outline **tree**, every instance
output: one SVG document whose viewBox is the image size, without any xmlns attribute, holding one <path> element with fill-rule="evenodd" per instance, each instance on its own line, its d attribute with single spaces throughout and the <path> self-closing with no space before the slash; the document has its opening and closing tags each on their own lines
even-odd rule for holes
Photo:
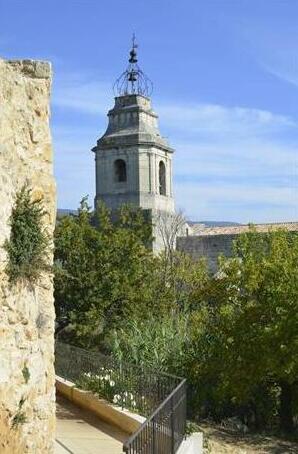
<svg viewBox="0 0 298 454">
<path fill-rule="evenodd" d="M 233 258 L 220 258 L 218 272 L 214 277 L 209 275 L 204 261 L 194 262 L 186 255 L 172 251 L 170 267 L 167 254 L 156 256 L 145 246 L 151 243 L 151 230 L 140 212 L 123 207 L 116 221 L 112 222 L 110 212 L 101 205 L 96 214 L 96 224 L 92 223 L 92 213 L 84 200 L 77 217 L 64 217 L 57 227 L 55 235 L 55 292 L 58 320 L 65 320 L 72 326 L 75 342 L 88 347 L 103 346 L 115 354 L 140 363 L 188 377 L 191 407 L 196 413 L 221 418 L 235 414 L 254 422 L 256 428 L 263 428 L 276 420 L 275 411 L 279 413 L 280 426 L 284 432 L 292 432 L 294 416 L 298 414 L 298 310 L 298 235 L 283 231 L 277 231 L 261 234 L 252 229 L 236 241 Z"/>
<path fill-rule="evenodd" d="M 73 328 L 72 332 L 77 343 L 88 346 L 92 345 L 97 337 L 103 337 L 103 333 L 122 323 L 123 319 L 143 317 L 145 313 L 149 311 L 153 314 L 161 311 L 164 305 L 168 304 L 167 289 L 163 289 L 158 268 L 158 260 L 145 245 L 150 243 L 151 233 L 151 228 L 143 217 L 141 211 L 124 207 L 120 210 L 116 222 L 112 222 L 110 213 L 105 206 L 100 205 L 95 215 L 95 221 L 85 198 L 79 210 L 78 216 L 69 216 L 62 219 L 57 226 L 55 234 L 55 300 L 58 322 Z"/>
<path fill-rule="evenodd" d="M 174 213 L 170 213 L 163 211 L 159 211 L 155 219 L 155 225 L 156 233 L 158 234 L 162 241 L 165 256 L 168 261 L 171 265 L 174 252 L 176 248 L 176 239 L 179 234 L 181 235 L 186 225 L 186 221 L 184 216 L 183 216 L 182 212 Z"/>
<path fill-rule="evenodd" d="M 252 228 L 249 232 L 240 236 L 235 245 L 235 255 L 232 260 L 221 258 L 219 276 L 213 280 L 213 289 L 210 289 L 210 323 L 209 328 L 215 340 L 212 345 L 212 357 L 217 359 L 217 371 L 220 375 L 221 393 L 240 405 L 249 403 L 256 408 L 260 403 L 262 395 L 256 395 L 260 390 L 268 396 L 273 394 L 278 407 L 281 427 L 284 432 L 291 432 L 293 428 L 293 418 L 295 399 L 297 395 L 298 357 L 298 236 L 284 231 L 274 231 L 264 234 L 259 234 Z"/>
</svg>

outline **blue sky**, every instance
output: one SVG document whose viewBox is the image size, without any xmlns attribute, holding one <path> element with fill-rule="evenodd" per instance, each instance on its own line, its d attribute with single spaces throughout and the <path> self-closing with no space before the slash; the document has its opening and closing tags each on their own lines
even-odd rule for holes
<svg viewBox="0 0 298 454">
<path fill-rule="evenodd" d="M 298 2 L 291 0 L 113 0 L 0 0 L 0 55 L 4 58 L 34 58 L 50 60 L 53 64 L 54 78 L 52 93 L 52 126 L 58 194 L 58 206 L 62 208 L 76 208 L 82 196 L 88 193 L 92 204 L 94 195 L 94 157 L 90 150 L 106 129 L 106 113 L 113 104 L 112 83 L 126 67 L 132 32 L 136 33 L 139 46 L 139 64 L 154 83 L 153 105 L 160 117 L 160 129 L 176 150 L 174 161 L 174 179 L 177 207 L 182 209 L 189 218 L 199 220 L 225 220 L 243 222 L 298 221 Z"/>
</svg>

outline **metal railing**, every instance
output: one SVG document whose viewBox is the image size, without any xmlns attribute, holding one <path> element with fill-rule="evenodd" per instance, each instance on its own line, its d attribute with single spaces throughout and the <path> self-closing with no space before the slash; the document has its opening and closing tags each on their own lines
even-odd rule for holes
<svg viewBox="0 0 298 454">
<path fill-rule="evenodd" d="M 125 364 L 98 352 L 93 352 L 56 341 L 55 352 L 55 364 L 56 374 L 63 378 L 71 381 L 85 390 L 89 390 L 113 403 L 147 417 L 145 421 L 141 426 L 123 445 L 123 451 L 130 454 L 174 454 L 178 449 L 184 437 L 186 421 L 186 381 L 178 377 L 168 374 L 151 371 L 131 364 Z"/>
<path fill-rule="evenodd" d="M 172 454 L 176 453 L 184 438 L 186 425 L 186 380 L 182 380 L 181 382 L 164 401 L 141 426 L 123 445 L 123 452 L 130 454 Z"/>
</svg>

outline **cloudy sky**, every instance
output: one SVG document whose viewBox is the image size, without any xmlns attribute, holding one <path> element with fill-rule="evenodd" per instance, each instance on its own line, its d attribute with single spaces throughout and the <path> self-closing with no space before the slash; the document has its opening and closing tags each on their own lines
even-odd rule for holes
<svg viewBox="0 0 298 454">
<path fill-rule="evenodd" d="M 139 43 L 139 64 L 154 83 L 153 105 L 160 117 L 161 132 L 176 150 L 174 161 L 174 180 L 177 206 L 192 220 L 220 220 L 244 222 L 298 221 L 298 2 L 294 0 L 34 0 L 0 0 L 0 56 L 4 58 L 38 58 L 52 61 L 54 72 L 52 96 L 52 124 L 55 158 L 55 171 L 58 188 L 58 207 L 63 208 L 76 208 L 81 197 L 89 193 L 91 204 L 94 196 L 94 157 L 90 150 L 106 129 L 106 113 L 113 104 L 112 84 L 126 67 L 132 32 L 135 32 Z"/>
</svg>

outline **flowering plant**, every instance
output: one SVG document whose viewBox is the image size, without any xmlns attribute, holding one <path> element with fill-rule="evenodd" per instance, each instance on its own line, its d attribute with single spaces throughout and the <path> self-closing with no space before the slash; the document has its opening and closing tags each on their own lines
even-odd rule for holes
<svg viewBox="0 0 298 454">
<path fill-rule="evenodd" d="M 146 407 L 145 396 L 142 395 L 132 390 L 132 383 L 127 379 L 114 370 L 103 367 L 101 367 L 97 373 L 91 372 L 85 372 L 82 374 L 77 382 L 77 386 L 85 390 L 88 390 L 114 404 L 133 411 L 143 413 Z"/>
</svg>

